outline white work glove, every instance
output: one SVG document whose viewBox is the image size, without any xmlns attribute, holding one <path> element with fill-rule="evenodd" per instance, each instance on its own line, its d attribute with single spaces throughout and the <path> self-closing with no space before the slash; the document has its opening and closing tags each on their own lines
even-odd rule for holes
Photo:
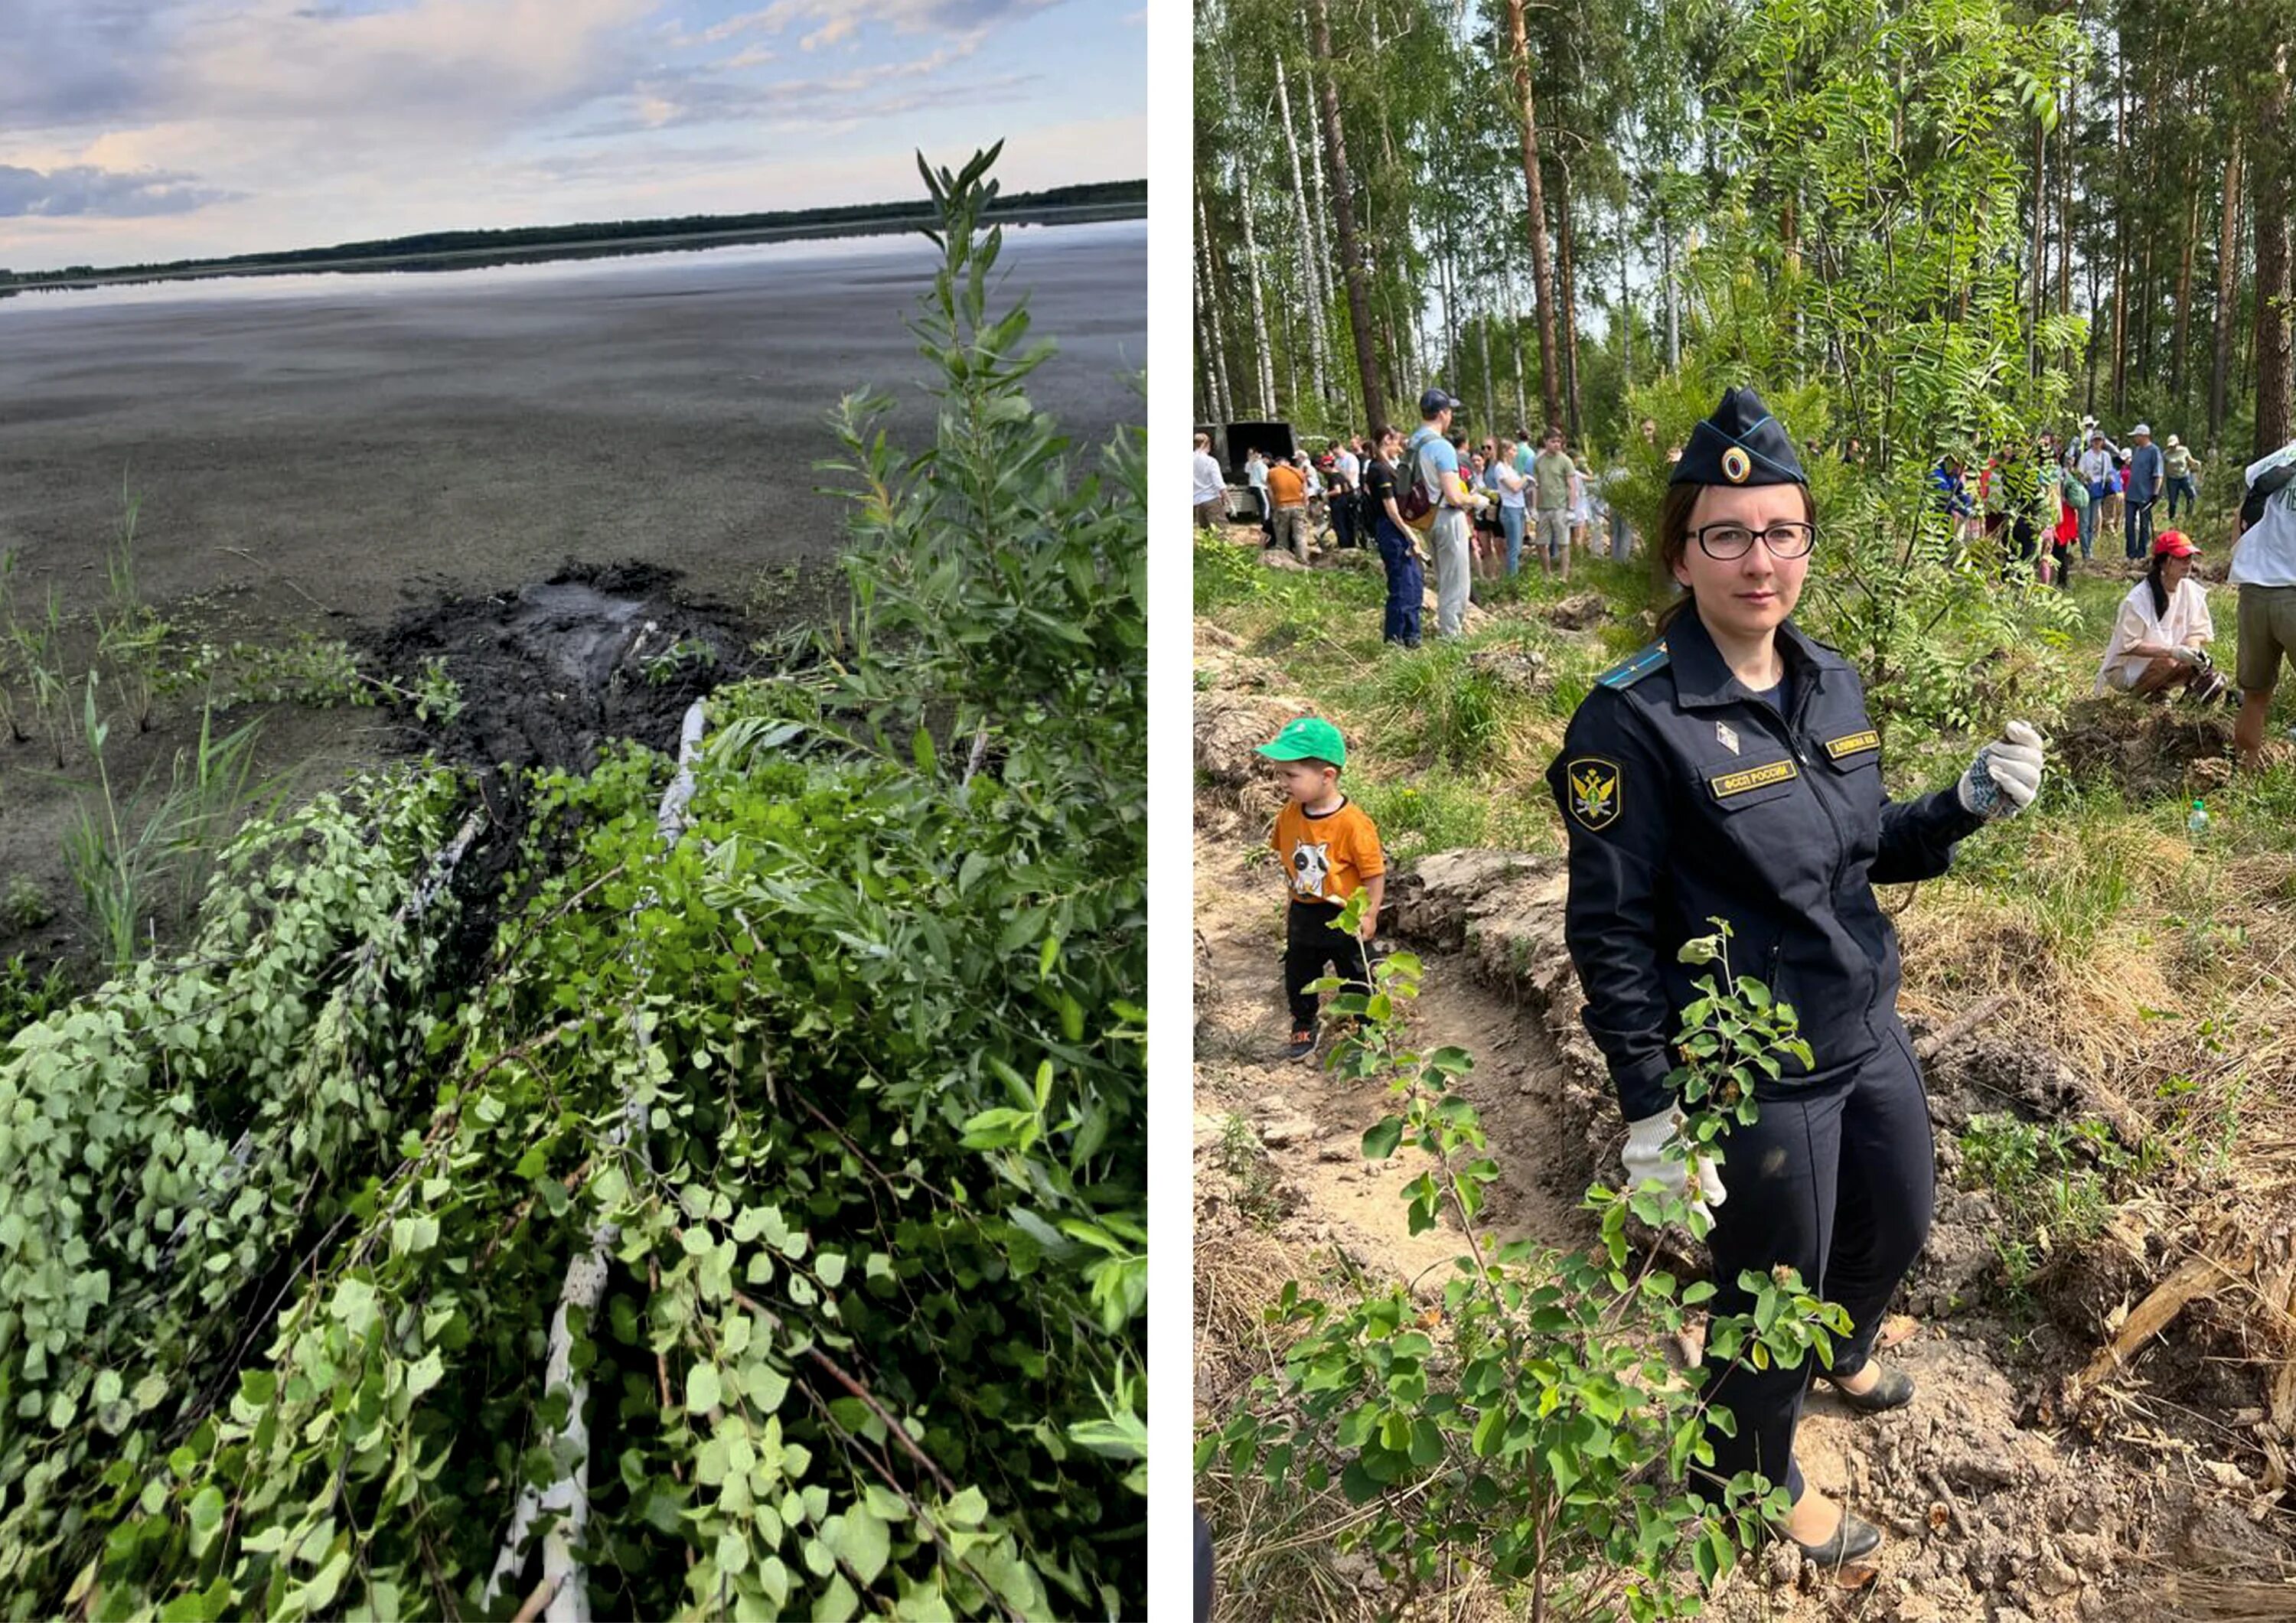
<svg viewBox="0 0 2296 1623">
<path fill-rule="evenodd" d="M 1629 1193 L 1646 1179 L 1656 1178 L 1669 1193 L 1680 1195 L 1687 1191 L 1690 1158 L 1674 1159 L 1663 1153 L 1668 1142 L 1675 1138 L 1681 1119 L 1678 1111 L 1670 1111 L 1628 1123 L 1628 1138 L 1621 1153 Z M 1698 1156 L 1700 1198 L 1693 1203 L 1707 1215 L 1726 1201 L 1726 1191 L 1718 1175 L 1718 1164 L 1712 1157 Z"/>
<path fill-rule="evenodd" d="M 2039 734 L 2025 721 L 2012 721 L 2005 726 L 2001 738 L 1981 749 L 1959 782 L 1957 791 L 1959 804 L 1972 815 L 1992 817 L 2012 815 L 2030 805 L 2038 792 L 2044 766 L 2044 746 Z"/>
<path fill-rule="evenodd" d="M 2188 645 L 2179 645 L 2169 649 L 2170 657 L 2180 664 L 2196 667 L 2206 663 L 2206 657 L 2198 648 Z"/>
</svg>

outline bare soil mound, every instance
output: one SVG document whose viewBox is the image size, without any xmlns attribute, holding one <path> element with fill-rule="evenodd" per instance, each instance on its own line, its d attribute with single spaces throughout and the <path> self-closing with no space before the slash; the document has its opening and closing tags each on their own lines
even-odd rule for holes
<svg viewBox="0 0 2296 1623">
<path fill-rule="evenodd" d="M 693 699 L 742 673 L 745 642 L 724 611 L 680 600 L 672 593 L 677 572 L 645 563 L 570 564 L 545 581 L 482 595 L 443 597 L 432 606 L 402 612 L 381 638 L 374 652 L 398 684 L 413 689 L 429 661 L 438 659 L 461 690 L 461 712 L 436 729 L 435 744 L 444 753 L 484 767 L 546 766 L 586 770 L 609 738 L 629 738 L 660 750 L 674 750 L 682 715 Z"/>
<path fill-rule="evenodd" d="M 2180 701 L 2152 705 L 2112 694 L 2076 700 L 2067 709 L 2051 745 L 2069 775 L 2076 782 L 2108 781 L 2115 784 L 2131 799 L 2207 793 L 2230 776 L 2234 711 L 2224 706 L 2200 707 Z"/>
</svg>

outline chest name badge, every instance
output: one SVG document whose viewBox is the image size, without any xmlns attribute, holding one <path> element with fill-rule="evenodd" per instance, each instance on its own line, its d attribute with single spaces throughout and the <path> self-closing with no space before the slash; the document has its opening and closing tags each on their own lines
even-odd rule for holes
<svg viewBox="0 0 2296 1623">
<path fill-rule="evenodd" d="M 1740 753 L 1740 742 L 1737 734 L 1726 723 L 1718 721 L 1716 725 L 1716 735 L 1718 742 L 1734 755 Z"/>
<path fill-rule="evenodd" d="M 1878 749 L 1880 744 L 1878 732 L 1867 730 L 1825 742 L 1824 747 L 1832 758 L 1838 760 L 1849 755 Z"/>
<path fill-rule="evenodd" d="M 1761 766 L 1715 777 L 1711 780 L 1711 789 L 1716 799 L 1723 799 L 1796 777 L 1799 772 L 1792 760 L 1782 759 Z"/>
<path fill-rule="evenodd" d="M 1621 809 L 1623 788 L 1621 770 L 1617 763 L 1600 758 L 1577 758 L 1567 763 L 1566 772 L 1570 791 L 1567 800 L 1572 816 L 1589 831 L 1599 832 L 1615 823 Z"/>
</svg>

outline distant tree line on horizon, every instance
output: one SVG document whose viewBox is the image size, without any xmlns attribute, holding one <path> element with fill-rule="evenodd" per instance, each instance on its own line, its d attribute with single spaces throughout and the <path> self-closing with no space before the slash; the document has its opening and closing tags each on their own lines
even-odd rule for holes
<svg viewBox="0 0 2296 1623">
<path fill-rule="evenodd" d="M 18 273 L 0 268 L 0 285 L 28 285 L 100 276 L 155 275 L 245 266 L 319 265 L 392 257 L 495 250 L 508 251 L 561 244 L 775 229 L 931 222 L 934 210 L 922 200 L 734 215 L 707 215 L 523 227 L 442 231 L 321 247 L 110 266 L 77 266 L 47 271 Z M 1141 179 L 1075 184 L 999 196 L 990 210 L 992 217 L 1059 207 L 1146 205 L 1147 182 Z"/>
</svg>

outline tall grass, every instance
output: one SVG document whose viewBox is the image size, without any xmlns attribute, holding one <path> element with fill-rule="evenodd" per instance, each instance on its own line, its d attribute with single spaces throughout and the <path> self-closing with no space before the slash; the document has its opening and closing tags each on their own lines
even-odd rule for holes
<svg viewBox="0 0 2296 1623">
<path fill-rule="evenodd" d="M 153 696 L 161 678 L 161 652 L 168 627 L 142 600 L 136 577 L 135 545 L 141 498 L 123 486 L 124 520 L 106 549 L 106 597 L 96 616 L 98 652 L 110 667 L 127 713 L 134 719 L 139 734 L 148 730 Z"/>
<path fill-rule="evenodd" d="M 262 793 L 251 778 L 258 721 L 217 736 L 211 708 L 203 708 L 197 749 L 175 754 L 164 790 L 147 782 L 125 792 L 112 783 L 106 751 L 110 726 L 98 711 L 98 676 L 91 671 L 84 690 L 80 728 L 96 773 L 63 836 L 67 865 L 102 955 L 114 971 L 127 970 L 143 950 L 155 946 L 163 928 L 189 916 L 213 871 L 215 854 Z"/>
</svg>

